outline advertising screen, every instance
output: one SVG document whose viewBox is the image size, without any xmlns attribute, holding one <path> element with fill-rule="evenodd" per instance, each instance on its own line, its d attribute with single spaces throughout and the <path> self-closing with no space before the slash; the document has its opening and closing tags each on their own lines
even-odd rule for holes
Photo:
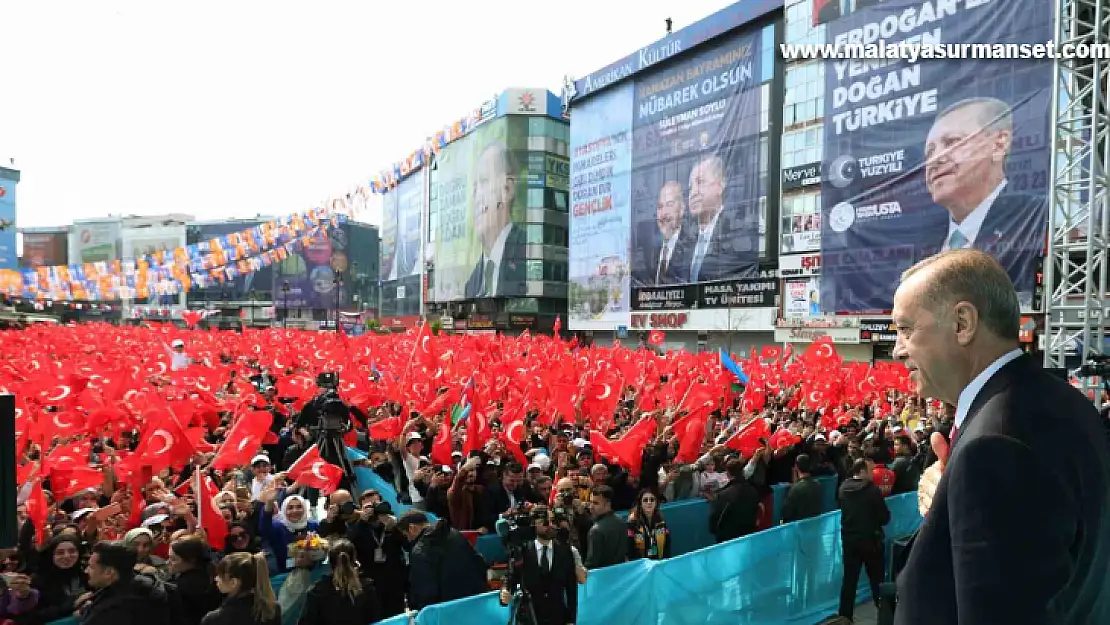
<svg viewBox="0 0 1110 625">
<path fill-rule="evenodd" d="M 17 253 L 16 210 L 15 202 L 17 181 L 0 178 L 0 230 L 0 269 L 16 269 L 18 265 Z"/>
<path fill-rule="evenodd" d="M 917 261 L 947 249 L 973 247 L 994 255 L 1011 275 L 1023 304 L 1031 303 L 1036 264 L 1046 244 L 1052 59 L 936 59 L 904 60 L 887 58 L 880 60 L 825 60 L 824 182 L 821 197 L 822 307 L 825 311 L 889 310 L 900 273 Z M 1052 38 L 1052 2 L 958 2 L 890 0 L 881 3 L 857 2 L 849 15 L 834 15 L 837 2 L 817 4 L 815 20 L 827 23 L 829 44 L 895 44 L 901 42 L 946 45 L 938 50 L 948 54 L 955 49 L 948 44 L 973 43 L 978 54 L 1010 55 L 1007 44 L 1042 43 Z"/>
<path fill-rule="evenodd" d="M 120 235 L 120 227 L 118 223 L 87 223 L 79 224 L 75 223 L 70 232 L 70 262 L 78 264 L 118 260 L 117 251 Z"/>
<path fill-rule="evenodd" d="M 434 263 L 435 269 L 433 300 L 452 301 L 477 298 L 522 296 L 526 293 L 525 230 L 520 224 L 525 221 L 527 180 L 525 155 L 507 149 L 508 117 L 481 126 L 469 135 L 440 152 L 432 181 L 436 214 Z"/>
<path fill-rule="evenodd" d="M 273 273 L 273 294 L 275 305 L 292 308 L 333 309 L 337 307 L 341 309 L 350 307 L 350 290 L 348 282 L 348 232 L 341 226 L 328 228 L 328 237 L 315 239 L 312 243 L 294 249 L 286 259 L 277 264 Z M 282 290 L 282 283 L 289 282 L 289 291 L 287 295 Z M 337 284 L 337 277 L 342 282 Z"/>
<path fill-rule="evenodd" d="M 423 211 L 425 187 L 424 170 L 404 180 L 384 197 L 383 208 L 381 255 L 381 280 L 390 281 L 420 274 L 419 260 L 421 229 L 421 216 Z"/>
<path fill-rule="evenodd" d="M 34 233 L 24 232 L 23 237 L 23 252 L 21 260 L 21 267 L 28 268 L 47 266 L 64 265 L 68 264 L 68 236 L 66 232 Z"/>
<path fill-rule="evenodd" d="M 217 301 L 223 299 L 225 295 L 229 301 L 243 301 L 249 299 L 250 294 L 254 291 L 258 300 L 269 300 L 274 272 L 273 266 L 261 267 L 258 271 L 235 277 L 220 284 L 190 290 L 187 295 L 189 301 Z M 263 223 L 262 221 L 242 220 L 221 223 L 199 224 L 187 226 L 187 243 L 192 244 L 239 232 Z"/>
</svg>

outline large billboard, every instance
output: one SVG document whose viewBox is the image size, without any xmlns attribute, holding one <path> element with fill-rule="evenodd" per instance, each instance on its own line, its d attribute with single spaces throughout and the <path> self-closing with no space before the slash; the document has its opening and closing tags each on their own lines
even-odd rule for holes
<svg viewBox="0 0 1110 625">
<path fill-rule="evenodd" d="M 256 271 L 237 276 L 220 283 L 190 290 L 187 296 L 189 301 L 219 301 L 225 298 L 231 301 L 246 301 L 253 292 L 258 300 L 269 300 L 273 282 L 274 266 L 265 266 Z M 263 223 L 263 220 L 236 220 L 223 222 L 198 223 L 187 226 L 187 244 L 193 244 L 209 241 L 218 237 L 240 232 Z"/>
<path fill-rule="evenodd" d="M 526 292 L 526 242 L 523 224 L 526 220 L 527 160 L 523 153 L 508 149 L 508 117 L 481 125 L 465 138 L 450 145 L 439 153 L 432 183 L 436 216 L 434 261 L 435 269 L 433 299 L 437 301 L 454 301 L 479 298 L 524 296 Z"/>
<path fill-rule="evenodd" d="M 386 282 L 420 274 L 421 222 L 425 198 L 425 169 L 406 179 L 384 196 L 381 238 L 381 279 Z"/>
<path fill-rule="evenodd" d="M 16 191 L 17 181 L 5 178 L 0 178 L 0 269 L 18 269 L 18 259 L 16 221 Z"/>
<path fill-rule="evenodd" d="M 79 264 L 119 260 L 118 249 L 121 228 L 119 222 L 110 222 L 97 222 L 75 223 L 70 231 L 69 238 L 69 259 L 72 264 Z"/>
<path fill-rule="evenodd" d="M 991 253 L 1007 269 L 1025 306 L 1031 302 L 1037 259 L 1043 254 L 1047 226 L 1052 60 L 1048 58 L 957 60 L 923 58 L 914 63 L 886 58 L 879 60 L 826 60 L 825 109 L 821 234 L 822 270 L 820 307 L 827 312 L 889 309 L 900 274 L 915 262 L 945 249 L 972 247 Z M 847 16 L 834 15 L 833 3 L 816 3 L 815 21 L 826 22 L 830 44 L 895 44 L 900 43 L 993 45 L 996 55 L 1008 53 L 1004 44 L 1042 43 L 1052 38 L 1052 2 L 933 2 L 917 0 L 890 0 L 882 3 L 858 2 Z"/>
<path fill-rule="evenodd" d="M 604 91 L 574 108 L 570 139 L 571 167 L 569 230 L 569 271 L 568 308 L 571 325 L 574 329 L 611 328 L 628 320 L 629 304 L 629 244 L 631 228 L 631 179 L 633 138 L 634 86 L 632 82 L 624 82 Z"/>
<path fill-rule="evenodd" d="M 20 262 L 21 267 L 28 268 L 47 266 L 68 265 L 68 236 L 66 232 L 23 232 L 22 256 Z"/>
<path fill-rule="evenodd" d="M 292 308 L 329 309 L 350 307 L 351 286 L 349 282 L 348 233 L 342 226 L 329 226 L 328 236 L 315 239 L 312 243 L 298 247 L 284 260 L 276 265 L 273 274 L 273 297 L 276 306 Z M 281 288 L 286 281 L 290 284 L 287 295 Z"/>
</svg>

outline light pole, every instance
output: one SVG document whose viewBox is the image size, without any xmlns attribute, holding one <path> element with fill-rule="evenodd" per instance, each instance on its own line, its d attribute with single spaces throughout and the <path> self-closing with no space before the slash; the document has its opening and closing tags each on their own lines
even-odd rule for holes
<svg viewBox="0 0 1110 625">
<path fill-rule="evenodd" d="M 340 331 L 339 309 L 340 297 L 340 293 L 343 283 L 342 277 L 340 275 L 336 275 L 333 279 L 334 303 L 334 318 L 336 326 L 335 330 L 338 334 Z"/>
<path fill-rule="evenodd" d="M 289 310 L 288 303 L 288 296 L 290 289 L 290 285 L 288 280 L 284 280 L 281 285 L 281 289 L 283 296 L 283 303 L 284 313 L 282 321 L 283 321 L 282 329 L 287 329 L 287 322 Z"/>
</svg>

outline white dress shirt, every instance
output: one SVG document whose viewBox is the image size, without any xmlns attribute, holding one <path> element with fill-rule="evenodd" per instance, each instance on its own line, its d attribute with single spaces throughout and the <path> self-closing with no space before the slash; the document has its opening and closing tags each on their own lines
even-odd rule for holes
<svg viewBox="0 0 1110 625">
<path fill-rule="evenodd" d="M 499 280 L 500 269 L 507 240 L 513 224 L 510 222 L 504 226 L 494 243 L 488 257 L 483 257 L 482 268 L 483 272 L 488 260 L 495 264 L 490 284 L 484 284 L 486 295 L 492 296 L 496 294 Z"/>
<path fill-rule="evenodd" d="M 1006 185 L 1008 181 L 1004 180 L 959 224 L 950 219 L 948 233 L 943 248 L 943 252 L 951 249 L 950 245 L 953 233 L 958 230 L 966 241 L 965 247 L 969 248 L 973 247 L 976 239 L 993 203 Z"/>
<path fill-rule="evenodd" d="M 552 564 L 553 556 L 553 541 L 545 545 L 537 538 L 534 542 L 534 546 L 536 554 L 537 563 L 542 562 L 543 552 L 546 545 L 547 551 L 548 561 L 547 563 L 549 572 Z"/>
<path fill-rule="evenodd" d="M 723 210 L 723 206 L 714 216 L 709 224 L 705 226 L 699 226 L 698 237 L 695 244 L 695 248 L 691 259 L 690 272 L 691 281 L 694 281 L 695 275 L 695 268 L 698 269 L 696 273 L 700 274 L 701 266 L 705 257 L 708 253 L 710 244 L 720 215 Z"/>
<path fill-rule="evenodd" d="M 959 430 L 963 425 L 972 404 L 987 382 L 1004 366 L 1022 355 L 1022 350 L 1014 349 L 1000 357 L 976 376 L 961 392 L 958 398 L 955 417 L 955 427 Z"/>
<path fill-rule="evenodd" d="M 657 266 L 656 281 L 659 282 L 665 277 L 667 268 L 669 267 L 669 263 L 673 260 L 674 252 L 677 242 L 682 230 L 678 230 L 664 242 L 662 252 Z"/>
</svg>

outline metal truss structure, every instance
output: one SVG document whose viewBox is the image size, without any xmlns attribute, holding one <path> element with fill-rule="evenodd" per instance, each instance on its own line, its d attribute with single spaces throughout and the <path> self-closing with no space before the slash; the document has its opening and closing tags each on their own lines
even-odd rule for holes
<svg viewBox="0 0 1110 625">
<path fill-rule="evenodd" d="M 1066 353 L 1078 351 L 1083 360 L 1104 350 L 1105 299 L 1108 292 L 1108 225 L 1110 194 L 1107 177 L 1107 166 L 1110 161 L 1110 59 L 1058 59 L 1053 74 L 1053 115 L 1050 130 L 1055 147 L 1050 175 L 1051 193 L 1048 247 L 1044 265 L 1045 367 L 1065 367 Z M 1064 44 L 1104 45 L 1110 43 L 1110 2 L 1103 0 L 1055 0 L 1057 18 L 1054 38 L 1057 49 Z M 1083 380 L 1085 391 L 1095 388 L 1091 380 Z M 1096 405 L 1100 405 L 1101 392 L 1095 391 Z"/>
</svg>

